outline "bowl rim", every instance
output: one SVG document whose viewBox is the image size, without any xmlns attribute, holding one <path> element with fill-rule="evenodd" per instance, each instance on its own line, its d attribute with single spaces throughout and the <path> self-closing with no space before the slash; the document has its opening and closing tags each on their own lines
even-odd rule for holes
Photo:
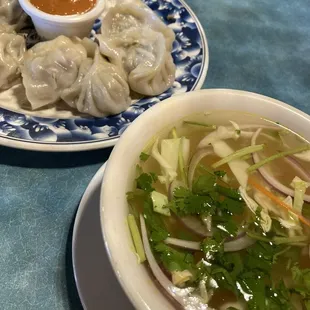
<svg viewBox="0 0 310 310">
<path fill-rule="evenodd" d="M 107 228 L 108 218 L 108 214 L 104 206 L 106 202 L 106 196 L 104 193 L 104 186 L 108 179 L 109 180 L 113 174 L 112 168 L 115 165 L 117 156 L 113 155 L 126 151 L 123 146 L 129 138 L 135 138 L 133 134 L 141 125 L 145 125 L 146 120 L 152 117 L 155 113 L 160 114 L 164 113 L 165 109 L 165 106 L 177 105 L 178 98 L 187 97 L 187 104 L 191 102 L 190 98 L 196 96 L 197 93 L 203 94 L 220 94 L 224 92 L 227 95 L 243 96 L 268 102 L 268 105 L 280 108 L 286 110 L 297 120 L 302 118 L 310 125 L 310 115 L 288 104 L 276 99 L 260 94 L 252 92 L 232 89 L 219 88 L 217 89 L 204 89 L 182 94 L 166 99 L 149 109 L 129 127 L 119 140 L 109 157 L 104 177 L 102 182 L 100 194 L 100 221 L 104 244 L 106 248 L 110 262 L 119 282 L 136 309 L 144 309 L 157 310 L 150 305 L 146 303 L 137 290 L 130 289 L 128 281 L 126 281 L 122 275 L 122 271 L 115 266 L 121 264 L 122 259 L 116 255 L 117 250 L 113 244 L 113 239 Z M 262 108 L 261 116 L 268 118 L 267 114 L 272 112 L 263 113 L 265 112 Z M 164 127 L 157 127 L 156 131 L 152 134 L 154 135 Z M 259 113 L 253 112 L 248 112 L 255 114 L 259 115 Z M 237 111 L 243 112 L 238 109 Z M 162 112 L 159 112 L 161 108 Z M 306 128 L 303 132 L 306 132 Z"/>
<path fill-rule="evenodd" d="M 33 17 L 42 19 L 48 22 L 63 24 L 68 24 L 79 23 L 94 19 L 96 19 L 103 11 L 105 7 L 105 0 L 97 0 L 95 6 L 90 10 L 82 14 L 62 15 L 56 15 L 50 14 L 40 10 L 32 4 L 30 0 L 18 0 L 21 6 L 24 10 L 31 18 Z"/>
</svg>

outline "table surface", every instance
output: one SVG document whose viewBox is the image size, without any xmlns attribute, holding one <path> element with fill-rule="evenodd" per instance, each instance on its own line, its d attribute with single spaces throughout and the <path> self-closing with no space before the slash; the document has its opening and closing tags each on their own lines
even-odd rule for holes
<svg viewBox="0 0 310 310">
<path fill-rule="evenodd" d="M 54 154 L 23 151 L 0 147 L 0 237 L 0 309 L 81 309 L 72 271 L 71 250 L 72 229 L 75 215 L 79 201 L 89 182 L 97 170 L 108 157 L 112 149 L 87 152 Z M 232 88 L 257 92 L 284 101 L 310 114 L 310 8 L 308 0 L 263 0 L 259 1 L 241 0 L 188 0 L 187 2 L 199 18 L 206 33 L 209 45 L 210 59 L 209 71 L 203 88 Z"/>
</svg>

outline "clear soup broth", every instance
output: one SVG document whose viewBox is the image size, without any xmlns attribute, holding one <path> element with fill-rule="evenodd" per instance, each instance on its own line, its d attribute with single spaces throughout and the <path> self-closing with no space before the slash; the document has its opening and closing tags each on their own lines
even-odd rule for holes
<svg viewBox="0 0 310 310">
<path fill-rule="evenodd" d="M 141 154 L 137 167 L 137 175 L 131 192 L 127 193 L 130 213 L 128 220 L 139 262 L 148 264 L 158 284 L 180 307 L 195 309 L 310 309 L 310 261 L 309 257 L 310 201 L 310 144 L 303 137 L 272 121 L 261 118 L 255 115 L 229 111 L 218 111 L 202 114 L 192 115 L 163 130 L 149 142 Z"/>
</svg>

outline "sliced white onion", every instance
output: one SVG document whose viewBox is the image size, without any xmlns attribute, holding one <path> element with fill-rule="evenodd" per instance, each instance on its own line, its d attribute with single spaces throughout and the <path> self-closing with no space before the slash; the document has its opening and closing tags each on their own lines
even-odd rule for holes
<svg viewBox="0 0 310 310">
<path fill-rule="evenodd" d="M 185 167 L 189 166 L 188 165 L 189 160 L 190 156 L 190 140 L 185 138 L 183 138 L 181 143 L 183 159 Z"/>
<path fill-rule="evenodd" d="M 244 249 L 252 245 L 256 242 L 255 240 L 249 237 L 244 233 L 241 233 L 238 237 L 231 241 L 225 242 L 224 245 L 224 252 L 228 252 L 239 251 Z M 199 251 L 201 250 L 200 246 L 201 242 L 182 240 L 183 239 L 172 238 L 168 237 L 164 242 L 167 244 L 173 245 L 182 248 L 190 250 Z"/>
<path fill-rule="evenodd" d="M 224 251 L 227 252 L 233 252 L 242 250 L 247 248 L 252 245 L 256 242 L 255 240 L 251 238 L 246 235 L 243 236 L 243 237 L 227 242 L 224 243 Z"/>
<path fill-rule="evenodd" d="M 226 238 L 226 242 L 229 242 L 236 239 L 241 238 L 244 236 L 245 236 L 246 232 L 243 230 L 241 230 L 241 232 L 240 230 L 236 236 L 232 236 L 231 238 L 231 236 Z"/>
<path fill-rule="evenodd" d="M 208 232 L 211 232 L 212 230 L 212 216 L 210 215 L 202 215 L 201 218 L 202 221 L 206 228 L 207 228 Z"/>
<path fill-rule="evenodd" d="M 234 127 L 230 127 L 220 126 L 218 128 L 207 135 L 200 141 L 197 147 L 198 149 L 202 149 L 208 147 L 210 144 L 215 142 L 219 140 L 236 139 L 240 138 L 240 134 L 236 133 Z"/>
<path fill-rule="evenodd" d="M 213 290 L 208 291 L 206 287 L 206 282 L 205 280 L 201 280 L 199 283 L 199 286 L 200 294 L 205 303 L 208 303 L 212 297 L 213 295 Z"/>
<path fill-rule="evenodd" d="M 191 250 L 194 250 L 199 251 L 200 249 L 200 242 L 193 241 L 189 241 L 175 238 L 167 237 L 164 242 L 167 244 L 173 245 L 179 247 Z"/>
<path fill-rule="evenodd" d="M 199 235 L 206 237 L 211 236 L 213 235 L 212 231 L 208 231 L 207 227 L 205 226 L 201 220 L 194 216 L 185 216 L 180 218 L 184 225 L 192 231 Z"/>
<path fill-rule="evenodd" d="M 307 182 L 310 182 L 310 173 L 301 166 L 297 160 L 292 157 L 288 156 L 283 158 L 285 159 L 284 160 L 288 162 L 299 174 L 302 179 Z"/>
<path fill-rule="evenodd" d="M 271 175 L 263 165 L 262 167 L 258 168 L 258 170 L 264 179 L 272 186 L 279 191 L 285 194 L 285 195 L 294 197 L 294 190 L 291 189 L 280 182 Z M 256 145 L 256 141 L 261 131 L 261 128 L 256 131 L 256 132 L 253 136 L 251 141 L 251 145 Z M 260 160 L 259 156 L 257 153 L 253 153 L 252 156 L 255 164 L 259 162 Z M 304 195 L 304 201 L 310 202 L 310 195 Z"/>
<path fill-rule="evenodd" d="M 245 303 L 245 302 L 241 301 L 243 302 L 230 302 L 226 303 L 218 308 L 220 309 L 218 310 L 226 310 L 232 308 L 239 310 L 243 310 L 247 309 L 247 307 Z"/>
<path fill-rule="evenodd" d="M 192 185 L 195 172 L 198 165 L 203 158 L 212 154 L 214 154 L 213 153 L 212 149 L 208 148 L 204 148 L 202 149 L 197 151 L 193 156 L 190 162 L 188 173 L 188 180 L 189 188 L 192 188 Z"/>
<path fill-rule="evenodd" d="M 182 289 L 175 286 L 173 284 L 166 276 L 157 263 L 152 252 L 149 242 L 147 234 L 146 227 L 144 219 L 142 215 L 140 215 L 141 232 L 145 253 L 150 267 L 152 272 L 156 279 L 159 283 L 168 293 L 170 295 L 178 302 L 187 310 L 194 309 L 201 310 L 205 310 L 209 309 L 207 305 L 200 300 L 202 299 L 192 294 L 194 288 L 186 288 Z"/>
</svg>

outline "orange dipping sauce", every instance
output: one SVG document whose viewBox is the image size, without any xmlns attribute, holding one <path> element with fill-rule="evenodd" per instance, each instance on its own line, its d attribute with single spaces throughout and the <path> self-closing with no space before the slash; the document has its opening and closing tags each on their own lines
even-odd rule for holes
<svg viewBox="0 0 310 310">
<path fill-rule="evenodd" d="M 87 12 L 93 8 L 96 4 L 96 0 L 30 0 L 30 1 L 35 7 L 44 12 L 49 14 L 56 15 L 67 15 L 82 14 Z"/>
</svg>

